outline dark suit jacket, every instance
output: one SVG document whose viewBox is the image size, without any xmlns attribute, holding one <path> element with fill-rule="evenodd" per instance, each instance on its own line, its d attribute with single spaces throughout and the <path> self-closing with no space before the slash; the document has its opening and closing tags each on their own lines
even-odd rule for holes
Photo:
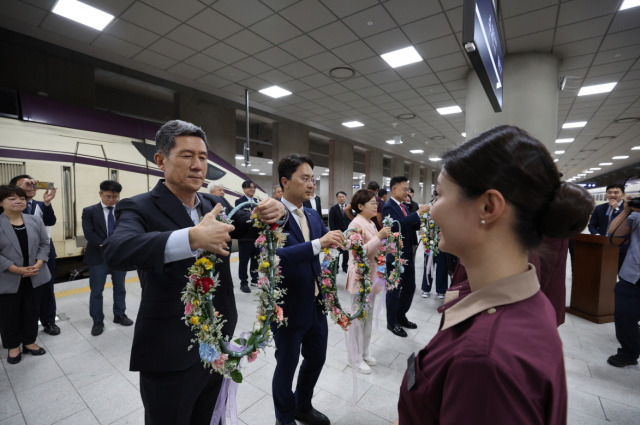
<svg viewBox="0 0 640 425">
<path fill-rule="evenodd" d="M 316 285 L 316 277 L 320 276 L 321 272 L 318 254 L 314 256 L 311 241 L 321 237 L 328 232 L 317 212 L 309 207 L 304 209 L 310 232 L 310 242 L 305 242 L 301 230 L 294 218 L 290 216 L 283 229 L 287 236 L 285 246 L 277 250 L 283 277 L 280 287 L 287 288 L 286 293 L 283 298 L 283 306 L 284 316 L 289 319 L 288 327 L 310 323 L 318 299 L 314 295 L 314 285 Z"/>
<path fill-rule="evenodd" d="M 242 203 L 250 201 L 252 201 L 256 203 L 258 202 L 256 198 L 250 198 L 245 195 L 244 195 L 235 200 L 235 205 L 236 207 Z M 244 210 L 248 213 L 250 214 L 251 212 L 255 207 L 251 206 L 249 207 L 245 207 Z M 246 238 L 242 237 L 244 238 L 239 238 L 240 240 L 249 241 L 255 241 L 255 237 L 253 238 Z M 227 210 L 227 215 L 230 211 L 232 210 Z"/>
<path fill-rule="evenodd" d="M 592 213 L 588 226 L 589 232 L 592 234 L 606 235 L 608 230 L 609 223 L 615 219 L 623 210 L 624 206 L 624 200 L 620 206 L 617 212 L 613 211 L 610 218 L 607 214 L 609 210 L 609 204 L 607 203 L 601 204 L 595 207 L 594 211 Z"/>
<path fill-rule="evenodd" d="M 349 224 L 351 220 L 341 211 L 339 204 L 335 204 L 330 208 L 328 217 L 329 225 L 330 230 L 339 230 L 344 231 L 348 229 Z"/>
<path fill-rule="evenodd" d="M 194 335 L 183 320 L 184 306 L 180 298 L 186 282 L 187 269 L 195 262 L 193 257 L 165 264 L 164 253 L 167 240 L 173 231 L 194 226 L 181 201 L 160 181 L 152 191 L 119 202 L 116 211 L 117 226 L 114 232 L 103 245 L 104 258 L 108 266 L 118 270 L 126 270 L 137 266 L 142 286 L 142 297 L 136 322 L 131 353 L 131 371 L 157 372 L 178 371 L 187 369 L 200 361 L 197 346 L 188 350 Z M 227 321 L 223 328 L 223 334 L 232 336 L 237 320 L 237 314 L 228 257 L 219 257 L 223 261 L 215 264 L 215 271 L 219 273 L 220 281 L 214 296 L 214 306 Z M 233 218 L 235 228 L 232 237 L 253 232 L 257 238 L 257 229 L 253 228 L 249 215 L 240 210 Z M 199 193 L 202 215 L 210 212 L 217 203 L 226 203 L 222 198 Z"/>
<path fill-rule="evenodd" d="M 401 208 L 392 197 L 385 204 L 382 211 L 382 215 L 383 219 L 389 215 L 393 220 L 397 220 L 400 224 L 403 241 L 402 258 L 404 258 L 412 260 L 413 256 L 413 239 L 410 234 L 414 233 L 415 235 L 414 225 L 419 225 L 420 219 L 417 212 L 409 213 L 405 217 Z M 394 232 L 398 231 L 398 225 L 394 224 L 392 227 L 392 231 Z"/>
<path fill-rule="evenodd" d="M 321 218 L 322 218 L 322 210 L 320 198 L 319 196 L 315 195 L 315 201 L 316 205 L 315 210 L 317 211 Z M 310 201 L 304 201 L 303 204 L 304 207 L 313 209 Z"/>
<path fill-rule="evenodd" d="M 82 224 L 84 235 L 87 240 L 87 245 L 83 259 L 84 264 L 95 265 L 104 263 L 101 246 L 108 237 L 104 213 L 101 202 L 83 209 L 82 218 Z"/>
</svg>

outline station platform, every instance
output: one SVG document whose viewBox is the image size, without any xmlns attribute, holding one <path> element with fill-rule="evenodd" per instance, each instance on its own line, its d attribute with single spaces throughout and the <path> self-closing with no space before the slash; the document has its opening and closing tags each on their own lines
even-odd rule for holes
<svg viewBox="0 0 640 425">
<path fill-rule="evenodd" d="M 25 355 L 19 364 L 11 365 L 6 362 L 7 350 L 0 350 L 0 425 L 107 425 L 144 425 L 144 413 L 140 399 L 138 374 L 128 370 L 130 350 L 134 327 L 123 327 L 112 322 L 112 291 L 107 287 L 104 294 L 105 332 L 97 337 L 90 336 L 92 321 L 89 315 L 89 296 L 88 279 L 56 284 L 60 336 L 51 336 L 40 330 L 37 344 L 45 348 L 48 354 L 40 357 Z M 351 368 L 347 367 L 344 333 L 336 324 L 329 323 L 329 344 L 326 364 L 319 379 L 313 401 L 315 407 L 330 417 L 332 425 L 389 425 L 397 419 L 397 399 L 408 356 L 425 346 L 439 328 L 440 316 L 436 309 L 443 302 L 434 297 L 422 299 L 418 287 L 408 318 L 419 326 L 416 330 L 407 329 L 408 338 L 400 338 L 387 331 L 384 319 L 373 332 L 371 354 L 379 360 L 370 375 L 357 374 L 357 395 L 355 404 L 351 403 L 352 379 Z M 606 360 L 618 347 L 613 324 L 595 324 L 567 313 L 566 321 L 559 329 L 563 342 L 569 393 L 569 425 L 640 424 L 640 366 L 630 366 L 620 369 L 607 365 Z M 244 381 L 239 387 L 237 399 L 239 425 L 272 425 L 275 421 L 271 390 L 271 380 L 275 366 L 274 349 L 271 347 L 243 369 Z M 252 325 L 255 315 L 254 295 L 241 293 L 237 279 L 235 293 L 239 315 L 236 335 Z M 127 315 L 135 321 L 141 292 L 136 272 L 127 274 Z M 417 281 L 421 282 L 422 256 L 418 254 L 416 263 Z M 237 276 L 238 258 L 231 259 L 232 275 Z M 567 270 L 567 300 L 570 300 L 571 272 Z M 346 274 L 339 273 L 338 286 L 344 288 Z"/>
</svg>

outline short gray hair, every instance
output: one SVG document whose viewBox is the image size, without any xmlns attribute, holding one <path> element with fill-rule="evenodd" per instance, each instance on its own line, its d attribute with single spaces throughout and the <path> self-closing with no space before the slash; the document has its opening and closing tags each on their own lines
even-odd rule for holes
<svg viewBox="0 0 640 425">
<path fill-rule="evenodd" d="M 165 123 L 157 132 L 155 138 L 157 152 L 168 156 L 171 150 L 175 145 L 175 138 L 181 136 L 195 136 L 200 138 L 204 141 L 206 146 L 207 141 L 205 132 L 199 127 L 192 123 L 180 120 L 172 120 Z"/>
<path fill-rule="evenodd" d="M 212 181 L 208 184 L 207 189 L 209 192 L 215 188 L 218 187 L 222 187 L 224 190 L 224 186 L 221 181 L 215 180 L 217 181 Z"/>
</svg>

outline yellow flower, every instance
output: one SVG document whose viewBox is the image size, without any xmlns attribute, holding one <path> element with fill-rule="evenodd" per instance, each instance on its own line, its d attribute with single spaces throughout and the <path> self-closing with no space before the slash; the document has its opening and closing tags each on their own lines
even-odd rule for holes
<svg viewBox="0 0 640 425">
<path fill-rule="evenodd" d="M 258 321 L 259 320 L 264 322 L 266 320 L 266 316 L 262 315 L 258 317 Z"/>
<path fill-rule="evenodd" d="M 265 261 L 261 263 L 259 268 L 261 269 L 265 269 L 269 268 L 270 264 L 268 261 Z"/>
<path fill-rule="evenodd" d="M 359 292 L 361 293 L 364 292 L 364 288 L 360 288 Z"/>
<path fill-rule="evenodd" d="M 195 264 L 198 266 L 202 266 L 203 267 L 207 270 L 209 270 L 213 267 L 213 263 L 207 258 L 205 257 L 201 257 L 203 258 L 198 259 Z"/>
<path fill-rule="evenodd" d="M 322 249 L 322 252 L 326 255 L 330 254 L 329 253 L 329 249 L 326 247 Z"/>
<path fill-rule="evenodd" d="M 209 330 L 209 329 L 208 325 L 203 325 L 203 326 L 202 328 L 204 332 L 205 330 L 205 332 Z"/>
<path fill-rule="evenodd" d="M 198 307 L 200 305 L 200 301 L 198 299 L 194 299 L 192 302 L 192 305 L 196 307 Z"/>
<path fill-rule="evenodd" d="M 259 214 L 255 213 L 251 215 L 251 219 L 256 220 L 258 219 L 258 215 Z"/>
<path fill-rule="evenodd" d="M 199 323 L 199 317 L 197 316 L 193 316 L 192 318 L 191 316 L 190 322 L 194 325 L 198 325 Z"/>
<path fill-rule="evenodd" d="M 360 267 L 364 267 L 364 264 L 363 263 L 359 263 L 358 266 L 358 267 L 362 268 Z"/>
</svg>

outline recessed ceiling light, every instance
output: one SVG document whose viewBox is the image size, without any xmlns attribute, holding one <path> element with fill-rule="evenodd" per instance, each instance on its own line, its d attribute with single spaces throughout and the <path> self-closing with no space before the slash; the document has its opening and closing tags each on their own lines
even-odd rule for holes
<svg viewBox="0 0 640 425">
<path fill-rule="evenodd" d="M 442 158 L 435 156 L 431 157 L 429 157 L 429 160 L 433 162 L 436 162 L 441 161 Z"/>
<path fill-rule="evenodd" d="M 597 164 L 600 166 L 606 166 L 613 165 L 613 163 L 611 162 L 604 162 L 602 163 Z"/>
<path fill-rule="evenodd" d="M 565 138 L 561 139 L 556 139 L 555 143 L 570 143 L 574 141 L 574 138 Z"/>
<path fill-rule="evenodd" d="M 263 172 L 261 172 L 257 174 L 262 175 L 263 175 L 263 176 L 267 174 Z"/>
<path fill-rule="evenodd" d="M 240 160 L 244 159 L 244 156 L 242 155 L 237 155 L 236 154 L 235 159 Z"/>
<path fill-rule="evenodd" d="M 635 146 L 630 149 L 632 150 L 640 150 L 640 146 Z"/>
<path fill-rule="evenodd" d="M 462 137 L 466 137 L 467 134 L 465 133 L 467 132 L 463 132 L 461 133 Z"/>
<path fill-rule="evenodd" d="M 250 170 L 253 172 L 257 172 L 261 170 L 257 169 L 254 169 L 256 168 Z"/>
<path fill-rule="evenodd" d="M 576 128 L 580 128 L 584 127 L 587 123 L 587 121 L 582 121 L 578 122 L 568 122 L 564 123 L 562 127 L 563 129 Z"/>
<path fill-rule="evenodd" d="M 601 170 L 601 168 L 599 167 L 591 167 L 590 170 L 596 170 L 594 171 Z"/>
<path fill-rule="evenodd" d="M 424 60 L 413 46 L 410 46 L 405 48 L 383 54 L 382 53 L 381 58 L 387 62 L 392 68 L 395 68 L 414 63 Z"/>
<path fill-rule="evenodd" d="M 293 93 L 289 91 L 277 86 L 273 86 L 258 91 L 263 94 L 264 94 L 273 98 L 279 98 L 285 96 L 291 95 Z"/>
<path fill-rule="evenodd" d="M 386 140 L 386 143 L 389 144 L 393 145 L 397 144 L 401 144 L 403 143 L 400 137 L 394 137 L 394 139 Z"/>
<path fill-rule="evenodd" d="M 593 173 L 594 173 L 594 171 L 588 170 L 587 169 L 584 173 L 588 174 Z"/>
<path fill-rule="evenodd" d="M 415 113 L 404 113 L 396 116 L 397 119 L 404 120 L 408 120 L 413 119 L 417 116 L 416 115 Z"/>
<path fill-rule="evenodd" d="M 462 111 L 460 107 L 456 105 L 456 106 L 447 107 L 439 108 L 436 111 L 442 115 L 445 115 L 457 113 L 461 113 Z"/>
<path fill-rule="evenodd" d="M 410 150 L 410 153 L 415 154 L 419 154 L 424 153 L 424 150 L 420 149 L 413 149 L 415 150 Z"/>
<path fill-rule="evenodd" d="M 76 0 L 59 0 L 51 11 L 54 13 L 82 24 L 100 31 L 104 29 L 114 18 L 115 16 Z"/>
<path fill-rule="evenodd" d="M 273 161 L 271 160 L 267 162 L 269 163 L 267 164 L 273 164 Z"/>
<path fill-rule="evenodd" d="M 364 126 L 364 124 L 358 121 L 350 121 L 348 122 L 343 122 L 342 125 L 349 128 L 353 128 L 360 127 Z"/>
<path fill-rule="evenodd" d="M 559 155 L 561 155 L 565 153 L 565 151 L 563 150 L 558 150 L 554 152 L 554 154 Z"/>
<path fill-rule="evenodd" d="M 597 94 L 611 92 L 617 83 L 613 82 L 615 83 L 610 83 L 594 85 L 590 86 L 583 86 L 579 91 L 577 96 L 581 96 Z"/>
<path fill-rule="evenodd" d="M 557 162 L 560 160 L 557 158 L 553 160 L 555 161 L 553 162 Z"/>
<path fill-rule="evenodd" d="M 620 11 L 635 7 L 640 6 L 640 0 L 624 0 L 624 1 L 620 7 L 619 10 Z"/>
<path fill-rule="evenodd" d="M 618 155 L 620 156 L 615 156 L 611 158 L 614 160 L 618 160 L 630 158 L 629 157 L 628 155 Z"/>
<path fill-rule="evenodd" d="M 577 174 L 578 177 L 584 177 L 587 175 L 585 174 Z"/>
</svg>

